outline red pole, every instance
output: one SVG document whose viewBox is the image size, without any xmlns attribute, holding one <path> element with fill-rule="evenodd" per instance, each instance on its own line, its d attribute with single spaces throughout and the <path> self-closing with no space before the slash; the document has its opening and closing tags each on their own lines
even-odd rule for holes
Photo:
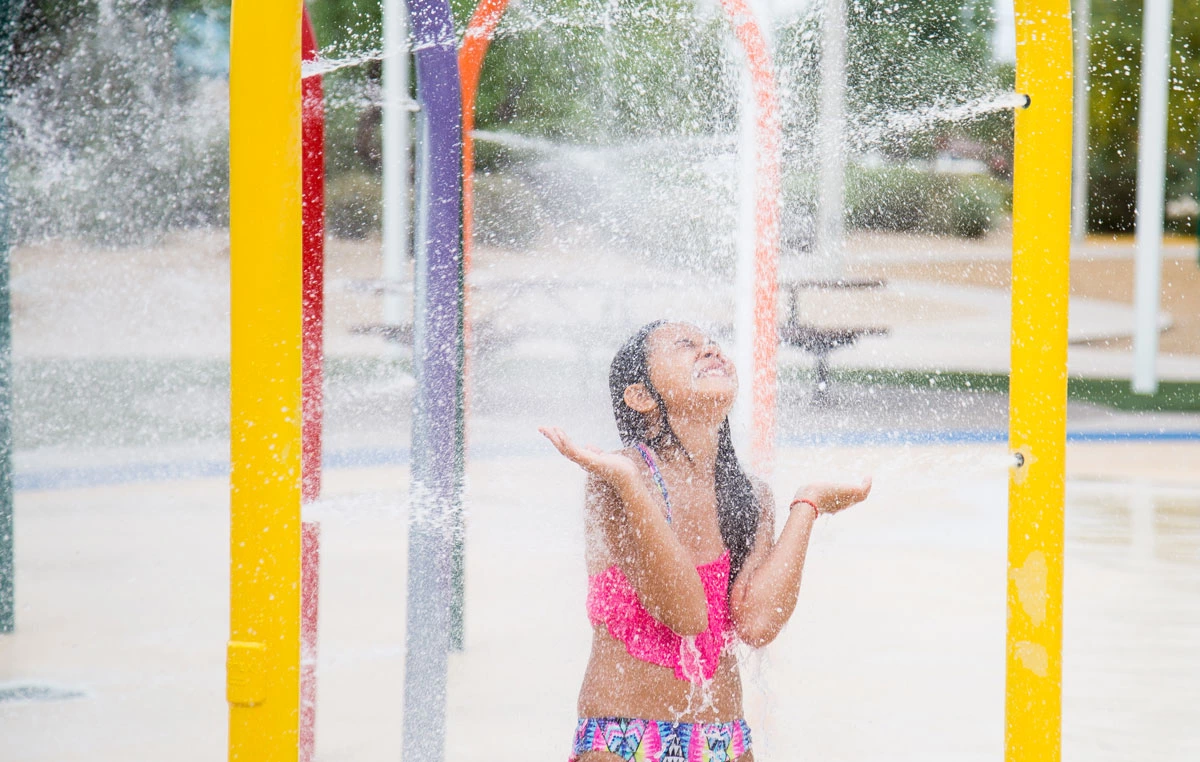
<svg viewBox="0 0 1200 762">
<path fill-rule="evenodd" d="M 319 497 L 321 482 L 323 388 L 324 228 L 324 124 L 322 81 L 318 75 L 302 79 L 302 154 L 303 244 L 302 279 L 303 287 L 302 410 L 302 497 L 306 503 Z M 306 7 L 302 23 L 302 59 L 308 61 L 318 58 L 317 42 Z"/>
<path fill-rule="evenodd" d="M 316 678 L 317 656 L 317 633 L 319 594 L 319 549 L 320 527 L 316 522 L 303 522 L 302 527 L 301 612 L 301 655 L 299 757 L 300 762 L 312 762 L 315 750 Z"/>
<path fill-rule="evenodd" d="M 323 389 L 324 237 L 324 122 L 322 81 L 319 75 L 302 79 L 302 406 L 302 502 L 312 502 L 320 495 L 321 486 Z M 299 744 L 299 762 L 313 762 L 315 751 L 316 678 L 318 631 L 319 569 L 319 524 L 305 521 L 302 525 L 301 567 L 301 654 Z M 303 7 L 302 20 L 302 60 L 315 60 L 318 56 L 318 46 L 307 8 Z"/>
</svg>

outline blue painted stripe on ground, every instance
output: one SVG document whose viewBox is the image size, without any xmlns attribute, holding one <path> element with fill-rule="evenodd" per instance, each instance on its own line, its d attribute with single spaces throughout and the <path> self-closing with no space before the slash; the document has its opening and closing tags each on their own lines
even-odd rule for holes
<svg viewBox="0 0 1200 762">
<path fill-rule="evenodd" d="M 29 491 L 80 488 L 224 477 L 229 474 L 229 462 L 222 460 L 193 460 L 169 463 L 134 463 L 106 466 L 18 470 L 13 481 L 16 491 Z M 963 430 L 929 431 L 902 430 L 866 432 L 837 432 L 785 438 L 779 444 L 789 447 L 976 444 L 999 444 L 1007 441 L 1007 432 L 1000 430 Z M 410 452 L 407 448 L 374 447 L 339 450 L 326 453 L 323 464 L 326 469 L 367 468 L 409 464 Z M 1200 441 L 1200 430 L 1145 430 L 1099 431 L 1068 431 L 1067 442 L 1163 442 Z M 490 460 L 502 457 L 550 455 L 552 451 L 540 446 L 477 446 L 470 449 L 470 460 Z"/>
<path fill-rule="evenodd" d="M 899 445 L 975 444 L 1002 443 L 1008 440 L 1008 432 L 999 430 L 952 430 L 948 431 L 901 431 L 828 433 L 786 438 L 780 441 L 783 446 L 862 446 L 894 444 Z M 1067 431 L 1067 442 L 1143 442 L 1200 441 L 1200 431 L 1191 430 L 1113 431 L 1085 431 Z"/>
</svg>

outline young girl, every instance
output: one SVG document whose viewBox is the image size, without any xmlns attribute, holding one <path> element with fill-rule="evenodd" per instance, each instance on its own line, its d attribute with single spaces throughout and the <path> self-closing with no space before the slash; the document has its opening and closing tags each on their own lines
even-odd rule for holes
<svg viewBox="0 0 1200 762">
<path fill-rule="evenodd" d="M 757 648 L 772 642 L 790 617 L 796 604 L 806 550 L 815 519 L 862 501 L 870 491 L 869 479 L 860 486 L 814 484 L 798 489 L 778 541 L 774 532 L 775 504 L 768 486 L 744 473 L 733 450 L 728 417 L 738 386 L 735 370 L 716 344 L 692 325 L 661 321 L 644 326 L 618 351 L 610 369 L 610 388 L 618 430 L 625 449 L 612 453 L 577 446 L 557 427 L 540 429 L 560 452 L 588 472 L 586 499 L 588 593 L 587 612 L 594 629 L 592 651 L 578 701 L 579 717 L 570 761 L 752 762 L 750 731 L 743 717 L 741 682 L 732 645 L 736 639 Z"/>
</svg>

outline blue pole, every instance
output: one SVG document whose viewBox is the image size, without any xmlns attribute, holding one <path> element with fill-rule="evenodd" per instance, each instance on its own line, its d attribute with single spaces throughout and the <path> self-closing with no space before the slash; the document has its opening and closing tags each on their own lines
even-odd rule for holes
<svg viewBox="0 0 1200 762">
<path fill-rule="evenodd" d="M 448 654 L 454 640 L 455 581 L 461 542 L 461 494 L 463 457 L 462 361 L 463 266 L 461 225 L 462 164 L 461 100 L 455 36 L 451 10 L 446 0 L 408 0 L 419 105 L 416 162 L 417 183 L 413 344 L 416 387 L 412 435 L 412 471 L 403 739 L 403 760 L 444 760 Z"/>
</svg>

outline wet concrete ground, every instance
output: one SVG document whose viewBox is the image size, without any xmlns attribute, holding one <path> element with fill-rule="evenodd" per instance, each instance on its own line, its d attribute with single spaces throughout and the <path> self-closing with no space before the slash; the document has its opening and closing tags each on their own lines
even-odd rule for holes
<svg viewBox="0 0 1200 762">
<path fill-rule="evenodd" d="M 853 511 L 822 520 L 815 534 L 797 614 L 775 645 L 746 657 L 747 710 L 762 760 L 995 760 L 1002 757 L 1006 482 L 1002 444 L 784 448 L 772 483 L 779 495 L 808 479 L 875 476 L 875 495 Z M 54 762 L 145 759 L 210 760 L 225 754 L 224 647 L 227 623 L 227 486 L 220 478 L 17 494 L 18 633 L 0 640 L 0 686 L 50 689 L 60 697 L 0 701 L 0 749 L 5 760 Z M 1069 448 L 1064 676 L 1064 760 L 1195 760 L 1200 744 L 1200 483 L 1191 467 L 1200 456 L 1198 444 L 1082 443 Z M 585 616 L 579 472 L 555 455 L 476 458 L 468 469 L 467 648 L 450 661 L 448 760 L 563 759 L 574 725 L 574 702 L 590 639 Z M 317 737 L 319 760 L 391 759 L 399 756 L 406 579 L 407 473 L 402 467 L 328 471 L 325 498 L 307 513 L 322 524 L 321 632 Z"/>
<path fill-rule="evenodd" d="M 224 754 L 223 644 L 227 635 L 227 376 L 219 364 L 111 361 L 108 365 L 41 366 L 18 386 L 19 429 L 17 523 L 19 631 L 0 641 L 0 695 L 25 695 L 0 703 L 0 746 L 5 760 L 213 759 Z M 823 404 L 813 404 L 810 378 L 786 373 L 779 397 L 779 455 L 773 483 L 781 496 L 810 479 L 875 477 L 876 493 L 860 510 L 823 521 L 816 536 L 797 616 L 775 646 L 746 657 L 747 707 L 762 760 L 985 760 L 1002 755 L 1006 474 L 1004 435 L 1008 404 L 1004 394 L 834 382 Z M 450 760 L 556 759 L 565 754 L 590 635 L 584 615 L 579 473 L 553 453 L 534 428 L 543 422 L 562 425 L 582 440 L 615 445 L 605 382 L 609 347 L 556 348 L 545 344 L 477 358 L 470 421 L 467 650 L 452 659 L 447 746 Z M 1192 760 L 1200 746 L 1200 471 L 1200 443 L 1165 441 L 1072 444 L 1069 451 L 1067 592 L 1064 676 L 1064 760 L 1082 762 L 1132 759 Z M 399 754 L 406 582 L 407 473 L 403 466 L 411 423 L 411 383 L 402 360 L 333 364 L 328 381 L 326 494 L 307 514 L 323 524 L 318 760 L 394 759 Z M 1200 430 L 1196 415 L 1132 415 L 1093 405 L 1071 405 L 1071 430 L 1141 433 Z M 522 726 L 521 744 L 496 743 Z"/>
<path fill-rule="evenodd" d="M 0 718 L 0 760 L 220 759 L 225 745 L 224 654 L 228 616 L 228 373 L 223 302 L 227 273 L 217 240 L 203 250 L 181 246 L 191 265 L 183 279 L 149 254 L 109 273 L 118 257 L 70 258 L 19 286 L 16 343 L 18 633 L 0 640 Z M 1007 401 L 1004 394 L 836 382 L 822 405 L 812 403 L 809 356 L 781 352 L 775 492 L 784 496 L 805 480 L 875 476 L 876 494 L 855 512 L 822 521 L 814 540 L 798 614 L 775 646 L 746 660 L 747 706 L 761 760 L 996 760 L 1002 755 Z M 580 514 L 581 476 L 535 433 L 537 424 L 560 424 L 580 440 L 616 445 L 605 379 L 612 352 L 634 325 L 665 313 L 727 325 L 717 280 L 677 288 L 645 263 L 576 254 L 512 258 L 479 268 L 480 308 L 491 287 L 493 339 L 474 360 L 469 424 L 467 650 L 451 659 L 449 760 L 565 759 L 587 647 Z M 1098 405 L 1071 403 L 1068 424 L 1076 436 L 1129 436 L 1126 442 L 1073 442 L 1068 449 L 1067 565 L 1064 682 L 1064 758 L 1069 762 L 1197 759 L 1200 744 L 1200 414 L 1124 414 Z M 407 470 L 412 385 L 406 357 L 349 330 L 378 313 L 378 302 L 352 294 L 335 280 L 370 277 L 373 258 L 331 259 L 331 358 L 326 390 L 326 494 L 307 514 L 323 524 L 318 760 L 367 760 L 399 757 L 406 576 Z M 959 307 L 912 302 L 906 319 L 953 327 Z M 94 298 L 74 294 L 54 272 L 69 270 L 96 290 Z M 146 286 L 129 305 L 115 285 L 133 280 Z M 868 347 L 845 355 L 848 368 L 876 359 Z M 188 297 L 183 310 L 160 309 L 176 291 Z"/>
</svg>

